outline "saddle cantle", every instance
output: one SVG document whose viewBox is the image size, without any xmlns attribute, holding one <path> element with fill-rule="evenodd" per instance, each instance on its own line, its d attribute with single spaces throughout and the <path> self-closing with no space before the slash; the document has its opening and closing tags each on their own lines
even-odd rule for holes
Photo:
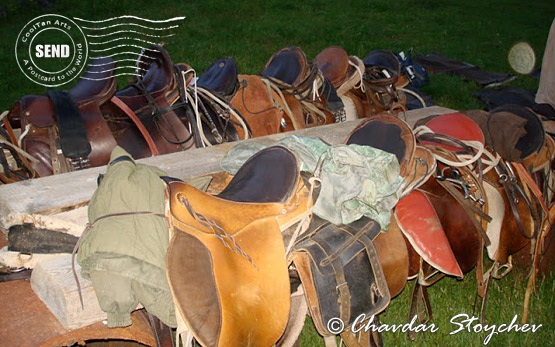
<svg viewBox="0 0 555 347">
<path fill-rule="evenodd" d="M 347 52 L 340 46 L 330 46 L 321 51 L 314 60 L 314 64 L 318 67 L 324 76 L 333 86 L 336 90 L 338 97 L 342 100 L 345 110 L 346 120 L 354 120 L 358 118 L 363 118 L 367 114 L 366 99 L 364 93 L 361 89 L 363 73 L 365 69 L 364 64 L 361 59 L 355 56 L 348 56 Z"/>
<path fill-rule="evenodd" d="M 182 182 L 169 183 L 169 212 L 171 223 L 171 239 L 167 254 L 167 275 L 177 310 L 196 339 L 204 346 L 269 346 L 275 343 L 284 331 L 288 319 L 290 302 L 290 286 L 284 247 L 281 231 L 305 213 L 308 194 L 300 178 L 297 160 L 291 152 L 283 147 L 276 146 L 267 148 L 253 155 L 241 168 L 222 192 L 215 196 L 204 193 Z"/>
<path fill-rule="evenodd" d="M 237 89 L 239 83 L 238 80 L 238 68 L 237 64 L 233 58 L 229 57 L 220 59 L 211 64 L 199 77 L 195 84 L 199 87 L 204 88 L 216 93 L 223 98 L 231 97 Z"/>
</svg>

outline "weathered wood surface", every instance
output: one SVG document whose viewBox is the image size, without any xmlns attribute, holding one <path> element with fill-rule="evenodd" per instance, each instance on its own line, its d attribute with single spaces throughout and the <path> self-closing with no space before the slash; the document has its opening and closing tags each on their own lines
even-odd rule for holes
<svg viewBox="0 0 555 347">
<path fill-rule="evenodd" d="M 7 231 L 11 225 L 22 223 L 22 219 L 31 215 L 54 215 L 86 205 L 96 188 L 96 181 L 99 174 L 105 172 L 106 167 L 98 167 L 84 170 L 5 185 L 0 186 L 0 229 Z M 227 143 L 217 146 L 192 150 L 143 159 L 139 162 L 159 167 L 171 176 L 182 178 L 197 176 L 221 171 L 219 164 L 220 160 L 234 143 Z M 247 140 L 248 141 L 275 141 L 287 136 L 295 135 L 317 137 L 331 144 L 342 143 L 348 134 L 361 120 L 322 126 Z M 430 115 L 452 112 L 452 109 L 436 106 L 406 112 L 406 119 L 409 124 L 413 125 L 417 120 Z"/>
</svg>

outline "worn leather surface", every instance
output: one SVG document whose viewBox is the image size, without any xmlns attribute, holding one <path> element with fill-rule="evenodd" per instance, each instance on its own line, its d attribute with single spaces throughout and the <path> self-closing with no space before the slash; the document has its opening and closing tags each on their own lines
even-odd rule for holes
<svg viewBox="0 0 555 347">
<path fill-rule="evenodd" d="M 205 346 L 269 346 L 276 342 L 284 331 L 289 314 L 290 298 L 289 276 L 281 230 L 292 216 L 300 215 L 307 206 L 298 202 L 298 166 L 291 165 L 292 153 L 282 147 L 271 147 L 259 152 L 244 164 L 245 172 L 239 170 L 222 194 L 225 198 L 204 193 L 182 182 L 170 182 L 170 214 L 173 231 L 167 256 L 167 273 L 170 286 L 178 309 L 198 341 Z M 283 173 L 273 170 L 281 161 L 289 173 Z M 267 196 L 263 190 L 274 184 L 279 188 Z M 289 158 L 289 165 L 273 156 L 277 153 Z M 270 166 L 263 157 L 267 152 L 275 163 Z M 284 177 L 287 184 L 279 184 L 279 177 Z M 249 191 L 251 196 L 245 197 L 242 190 Z M 261 166 L 256 165 L 257 157 L 261 158 Z M 235 197 L 239 200 L 252 200 L 248 202 L 234 201 Z"/>
</svg>

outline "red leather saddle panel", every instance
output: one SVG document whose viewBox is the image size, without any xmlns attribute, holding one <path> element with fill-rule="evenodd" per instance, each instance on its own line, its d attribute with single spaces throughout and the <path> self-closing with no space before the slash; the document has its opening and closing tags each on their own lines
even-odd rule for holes
<svg viewBox="0 0 555 347">
<path fill-rule="evenodd" d="M 463 274 L 443 229 L 438 216 L 433 206 L 427 196 L 421 191 L 416 190 L 400 200 L 396 206 L 394 214 L 400 228 L 409 242 L 420 256 L 428 263 L 440 271 L 446 274 L 462 278 Z"/>
</svg>

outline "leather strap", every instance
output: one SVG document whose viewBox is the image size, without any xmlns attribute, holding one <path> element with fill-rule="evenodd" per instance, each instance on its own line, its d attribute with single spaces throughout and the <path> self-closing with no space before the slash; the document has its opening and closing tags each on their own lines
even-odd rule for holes
<svg viewBox="0 0 555 347">
<path fill-rule="evenodd" d="M 58 127 L 59 137 L 59 145 L 65 157 L 73 159 L 87 158 L 91 152 L 92 149 L 87 137 L 87 133 L 85 125 L 81 116 L 81 113 L 77 104 L 67 91 L 51 90 L 46 93 L 50 100 L 56 115 L 56 122 Z"/>
<path fill-rule="evenodd" d="M 144 138 L 153 156 L 159 155 L 160 153 L 152 137 L 146 128 L 141 121 L 133 111 L 120 99 L 116 96 L 111 97 L 111 102 L 121 109 L 134 123 L 137 127 Z"/>
</svg>

